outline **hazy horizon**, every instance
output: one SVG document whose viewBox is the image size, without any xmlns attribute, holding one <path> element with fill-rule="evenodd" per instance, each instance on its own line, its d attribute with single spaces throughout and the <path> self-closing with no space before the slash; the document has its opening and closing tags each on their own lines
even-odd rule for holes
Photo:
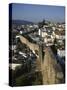
<svg viewBox="0 0 67 90">
<path fill-rule="evenodd" d="M 12 20 L 23 20 L 33 22 L 39 22 L 43 20 L 44 19 L 48 21 L 57 22 L 65 22 L 65 7 L 63 6 L 56 6 L 46 5 L 42 5 L 28 4 L 12 4 Z"/>
</svg>

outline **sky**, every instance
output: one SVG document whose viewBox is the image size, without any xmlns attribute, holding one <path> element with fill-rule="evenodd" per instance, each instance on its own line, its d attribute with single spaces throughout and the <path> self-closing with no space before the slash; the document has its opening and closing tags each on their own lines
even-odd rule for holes
<svg viewBox="0 0 67 90">
<path fill-rule="evenodd" d="M 28 21 L 37 22 L 42 21 L 44 19 L 55 22 L 64 22 L 65 20 L 65 7 L 63 6 L 55 6 L 43 5 L 39 5 L 25 4 L 12 4 L 12 19 L 15 20 L 24 20 Z"/>
</svg>

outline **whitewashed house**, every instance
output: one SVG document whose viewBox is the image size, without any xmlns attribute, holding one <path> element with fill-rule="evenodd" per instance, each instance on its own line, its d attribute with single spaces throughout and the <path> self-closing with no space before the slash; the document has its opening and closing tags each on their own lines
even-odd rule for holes
<svg viewBox="0 0 67 90">
<path fill-rule="evenodd" d="M 18 64 L 12 63 L 13 64 L 9 64 L 10 69 L 15 70 L 16 68 L 17 66 L 18 68 L 21 67 L 22 64 Z"/>
<path fill-rule="evenodd" d="M 52 40 L 51 36 L 46 36 L 44 39 L 44 44 L 45 42 L 46 46 L 50 46 L 53 45 L 53 38 Z"/>
<path fill-rule="evenodd" d="M 42 32 L 42 37 L 46 37 L 48 35 L 46 31 L 46 28 L 43 28 L 41 32 Z"/>
<path fill-rule="evenodd" d="M 55 34 L 56 39 L 60 39 L 64 40 L 65 38 L 65 31 L 64 30 L 62 31 L 57 30 L 56 29 Z"/>
<path fill-rule="evenodd" d="M 39 28 L 38 33 L 38 35 L 41 36 L 41 30 Z"/>
<path fill-rule="evenodd" d="M 56 29 L 56 27 L 52 27 L 53 31 L 57 30 Z"/>
<path fill-rule="evenodd" d="M 57 49 L 57 55 L 60 57 L 64 57 L 65 55 L 65 50 L 63 49 Z"/>
</svg>

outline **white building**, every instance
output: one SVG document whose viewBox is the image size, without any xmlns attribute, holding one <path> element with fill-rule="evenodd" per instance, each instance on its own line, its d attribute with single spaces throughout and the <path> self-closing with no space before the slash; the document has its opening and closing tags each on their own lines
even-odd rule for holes
<svg viewBox="0 0 67 90">
<path fill-rule="evenodd" d="M 65 38 L 65 36 L 63 35 L 56 35 L 57 40 L 58 39 L 60 39 L 64 40 Z"/>
<path fill-rule="evenodd" d="M 20 35 L 21 34 L 24 32 L 20 31 Z"/>
<path fill-rule="evenodd" d="M 57 49 L 57 52 L 58 56 L 63 57 L 65 56 L 65 50 Z"/>
<path fill-rule="evenodd" d="M 16 67 L 21 67 L 22 64 L 17 64 L 11 63 L 13 64 L 9 64 L 9 66 L 13 71 L 14 69 L 15 71 Z"/>
<path fill-rule="evenodd" d="M 33 26 L 34 28 L 38 28 L 38 25 L 34 24 Z"/>
<path fill-rule="evenodd" d="M 47 35 L 47 33 L 46 32 L 42 32 L 42 37 L 46 37 Z"/>
<path fill-rule="evenodd" d="M 38 34 L 40 37 L 42 33 L 40 29 L 38 30 Z"/>
<path fill-rule="evenodd" d="M 63 30 L 61 31 L 57 30 L 54 32 L 56 39 L 60 39 L 64 40 L 65 38 L 65 31 Z"/>
<path fill-rule="evenodd" d="M 52 27 L 53 31 L 55 31 L 57 29 L 54 27 Z"/>
<path fill-rule="evenodd" d="M 46 31 L 46 28 L 43 28 L 39 31 L 41 31 L 40 34 L 41 32 L 41 37 L 46 37 L 48 35 Z"/>
<path fill-rule="evenodd" d="M 46 46 L 50 46 L 54 44 L 53 43 L 54 39 L 52 38 L 50 37 L 52 36 L 48 36 L 44 38 L 44 44 L 45 42 Z"/>
<path fill-rule="evenodd" d="M 12 45 L 12 50 L 15 50 L 16 49 L 16 45 Z"/>
</svg>

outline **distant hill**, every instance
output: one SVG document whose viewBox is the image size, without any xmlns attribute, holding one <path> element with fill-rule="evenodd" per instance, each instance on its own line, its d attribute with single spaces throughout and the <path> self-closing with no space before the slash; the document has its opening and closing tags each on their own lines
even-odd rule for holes
<svg viewBox="0 0 67 90">
<path fill-rule="evenodd" d="M 23 25 L 29 24 L 33 24 L 33 22 L 22 20 L 12 20 L 12 24 L 20 25 L 25 24 Z"/>
</svg>

